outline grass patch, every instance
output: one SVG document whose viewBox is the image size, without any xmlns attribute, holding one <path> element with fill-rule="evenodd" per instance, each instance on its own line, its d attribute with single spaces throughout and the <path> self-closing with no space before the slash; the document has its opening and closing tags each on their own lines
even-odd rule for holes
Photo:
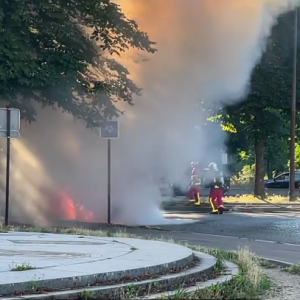
<svg viewBox="0 0 300 300">
<path fill-rule="evenodd" d="M 13 271 L 24 271 L 36 269 L 36 267 L 32 266 L 28 263 L 24 263 L 20 265 L 14 265 L 10 266 L 10 270 Z"/>
<path fill-rule="evenodd" d="M 248 195 L 227 196 L 226 197 L 224 200 L 225 202 L 232 203 L 264 203 L 264 201 L 263 201 L 251 194 L 246 194 Z M 276 203 L 288 203 L 289 201 L 289 197 L 285 196 L 273 195 L 267 195 L 269 196 L 265 198 L 266 201 Z M 300 202 L 300 198 L 298 198 L 297 197 L 296 202 Z"/>
<path fill-rule="evenodd" d="M 205 289 L 188 294 L 184 294 L 184 297 L 178 299 L 251 299 L 257 299 L 265 295 L 271 286 L 269 279 L 262 273 L 261 264 L 261 260 L 253 253 L 247 247 L 240 249 L 236 252 L 227 251 L 216 249 L 205 248 L 200 246 L 190 246 L 190 248 L 215 256 L 219 259 L 226 260 L 236 263 L 239 267 L 239 274 L 226 284 L 218 284 Z M 173 296 L 169 298 L 173 298 Z"/>
<path fill-rule="evenodd" d="M 291 274 L 298 275 L 300 275 L 300 262 L 295 264 L 294 264 L 288 267 L 282 269 L 282 270 Z"/>
</svg>

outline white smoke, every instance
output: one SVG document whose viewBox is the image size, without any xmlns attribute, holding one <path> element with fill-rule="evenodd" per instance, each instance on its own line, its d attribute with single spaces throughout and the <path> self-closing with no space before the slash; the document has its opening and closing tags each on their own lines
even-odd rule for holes
<svg viewBox="0 0 300 300">
<path fill-rule="evenodd" d="M 142 30 L 147 31 L 152 39 L 157 42 L 158 52 L 152 56 L 131 51 L 121 58 L 121 62 L 128 66 L 133 78 L 143 89 L 143 97 L 135 99 L 135 106 L 129 107 L 120 104 L 126 112 L 120 119 L 120 139 L 112 141 L 112 200 L 116 222 L 135 224 L 157 224 L 165 222 L 159 210 L 161 200 L 157 180 L 164 175 L 173 181 L 183 181 L 185 172 L 191 160 L 218 160 L 225 136 L 220 130 L 213 128 L 209 132 L 195 129 L 206 122 L 207 111 L 203 111 L 200 106 L 220 107 L 221 103 L 232 103 L 241 99 L 247 91 L 252 70 L 259 61 L 264 50 L 267 38 L 279 15 L 290 10 L 300 4 L 300 0 L 289 1 L 280 0 L 176 0 L 118 0 L 130 18 L 136 19 Z M 19 178 L 13 175 L 14 181 L 12 187 L 15 206 L 20 213 L 35 215 L 45 210 L 46 195 L 38 188 L 42 186 L 54 190 L 67 185 L 76 199 L 93 210 L 98 221 L 106 221 L 107 167 L 107 144 L 94 133 L 88 130 L 79 122 L 74 123 L 72 118 L 47 109 L 41 111 L 37 124 L 26 126 L 22 133 L 22 142 L 14 141 L 14 167 L 19 170 Z M 29 151 L 26 155 L 25 148 Z"/>
</svg>

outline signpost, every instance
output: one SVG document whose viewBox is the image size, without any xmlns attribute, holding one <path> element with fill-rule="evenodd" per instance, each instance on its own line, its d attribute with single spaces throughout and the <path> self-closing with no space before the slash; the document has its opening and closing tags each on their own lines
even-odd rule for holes
<svg viewBox="0 0 300 300">
<path fill-rule="evenodd" d="M 295 8 L 295 12 L 294 35 L 294 42 L 293 65 L 293 83 L 292 87 L 291 110 L 291 117 L 290 128 L 291 132 L 290 149 L 290 175 L 289 190 L 290 201 L 295 201 L 295 194 L 294 196 L 295 189 L 295 149 L 296 129 L 295 131 L 296 125 L 296 112 L 297 90 L 297 74 L 298 40 L 298 8 Z"/>
<path fill-rule="evenodd" d="M 108 153 L 108 178 L 107 197 L 107 216 L 108 224 L 112 223 L 111 222 L 111 139 L 118 139 L 119 137 L 119 125 L 118 121 L 109 120 L 109 121 L 104 121 L 100 129 L 100 134 L 102 139 L 107 139 L 108 145 L 108 149 L 107 147 Z"/>
<path fill-rule="evenodd" d="M 0 108 L 0 138 L 7 138 L 6 165 L 6 191 L 5 214 L 5 226 L 8 226 L 9 206 L 10 179 L 10 138 L 20 138 L 20 110 L 12 108 L 6 107 L 8 108 Z"/>
</svg>

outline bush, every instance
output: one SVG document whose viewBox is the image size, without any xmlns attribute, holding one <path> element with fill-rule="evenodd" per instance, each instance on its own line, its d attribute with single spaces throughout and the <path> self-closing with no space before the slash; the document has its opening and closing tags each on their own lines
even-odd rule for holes
<svg viewBox="0 0 300 300">
<path fill-rule="evenodd" d="M 236 187 L 253 188 L 254 181 L 255 175 L 255 166 L 254 164 L 252 165 L 248 165 L 244 166 L 242 170 L 236 175 L 231 178 L 231 187 Z"/>
</svg>

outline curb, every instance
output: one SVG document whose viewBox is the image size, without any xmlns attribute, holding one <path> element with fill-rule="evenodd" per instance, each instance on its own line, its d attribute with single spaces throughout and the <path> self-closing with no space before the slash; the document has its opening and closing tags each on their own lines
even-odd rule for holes
<svg viewBox="0 0 300 300">
<path fill-rule="evenodd" d="M 293 208 L 300 208 L 300 202 L 270 202 L 270 203 L 262 201 L 260 202 L 228 202 L 224 201 L 224 205 L 227 207 L 275 207 L 279 208 L 283 207 L 284 208 L 288 207 L 292 209 Z M 174 200 L 172 201 L 165 201 L 161 203 L 161 207 L 195 207 L 192 203 L 187 200 L 182 200 L 178 201 Z M 204 201 L 201 205 L 202 208 L 207 207 L 211 207 L 209 203 Z"/>
<path fill-rule="evenodd" d="M 194 207 L 196 208 L 190 207 L 174 207 L 176 206 L 172 207 L 163 208 L 161 211 L 168 214 L 177 213 L 211 213 L 212 209 L 207 207 Z M 232 209 L 228 207 L 225 208 L 229 208 L 229 211 L 224 211 L 224 215 L 225 214 L 232 211 Z"/>
<path fill-rule="evenodd" d="M 284 213 L 290 213 L 299 212 L 299 208 L 293 208 L 293 207 L 288 209 L 284 208 L 277 208 L 273 207 L 269 208 L 255 207 L 248 207 L 250 208 L 240 207 L 226 206 L 226 208 L 229 208 L 231 212 L 235 212 L 254 213 L 279 213 L 277 214 Z M 180 206 L 167 206 L 169 207 L 164 207 L 162 210 L 168 213 L 180 212 L 193 213 L 209 213 L 211 212 L 211 208 L 206 207 L 202 207 Z"/>
<path fill-rule="evenodd" d="M 291 213 L 296 212 L 293 208 L 289 209 L 283 208 L 259 208 L 261 207 L 254 208 L 250 208 L 236 207 L 232 209 L 233 212 L 237 212 L 254 213 L 279 213 L 277 214 L 284 213 Z M 297 208 L 297 211 L 299 211 L 299 208 Z"/>
<path fill-rule="evenodd" d="M 195 292 L 209 287 L 213 285 L 224 284 L 232 280 L 234 276 L 237 276 L 239 272 L 239 267 L 235 264 L 231 262 L 225 261 L 226 270 L 223 272 L 226 273 L 222 275 L 217 278 L 209 280 L 205 282 L 200 282 L 195 285 L 196 286 L 189 287 L 184 289 L 184 292 L 189 293 Z M 159 293 L 144 297 L 141 299 L 161 299 L 165 297 L 170 297 L 178 293 L 177 291 L 168 291 L 170 292 Z"/>
<path fill-rule="evenodd" d="M 263 257 L 260 257 L 260 258 L 273 264 L 281 267 L 290 267 L 290 266 L 294 264 L 290 263 L 284 261 L 271 259 Z"/>
<path fill-rule="evenodd" d="M 0 299 L 7 300 L 53 300 L 72 299 L 78 297 L 85 291 L 92 293 L 95 298 L 100 297 L 105 297 L 108 299 L 113 299 L 112 296 L 117 297 L 125 292 L 125 294 L 129 284 L 131 289 L 135 287 L 139 289 L 147 288 L 147 289 L 151 288 L 151 285 L 156 286 L 166 286 L 179 285 L 183 282 L 188 281 L 195 278 L 200 279 L 212 273 L 213 269 L 217 262 L 216 258 L 210 255 L 200 252 L 193 252 L 194 255 L 199 258 L 201 262 L 196 266 L 178 273 L 165 275 L 158 278 L 145 280 L 137 282 L 132 282 L 106 286 L 85 287 L 80 289 L 60 291 L 56 292 L 49 292 L 46 294 L 34 294 L 21 296 L 9 297 L 5 297 Z M 238 268 L 236 265 L 237 270 L 238 272 Z"/>
</svg>

